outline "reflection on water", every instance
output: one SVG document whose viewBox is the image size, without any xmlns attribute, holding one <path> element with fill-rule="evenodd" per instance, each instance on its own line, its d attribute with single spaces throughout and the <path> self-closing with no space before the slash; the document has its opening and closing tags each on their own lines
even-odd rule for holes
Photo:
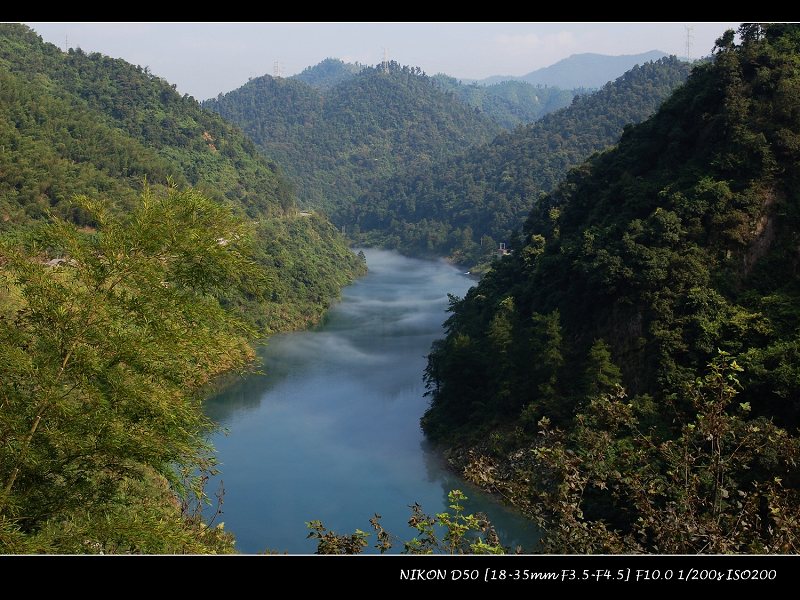
<svg viewBox="0 0 800 600">
<path fill-rule="evenodd" d="M 441 324 L 446 317 L 447 293 L 463 295 L 472 282 L 447 264 L 409 259 L 387 251 L 365 250 L 370 273 L 344 290 L 343 298 L 319 329 L 276 336 L 261 351 L 264 375 L 251 375 L 235 383 L 207 403 L 207 413 L 230 432 L 214 436 L 226 492 L 223 520 L 236 537 L 239 550 L 258 553 L 268 548 L 293 553 L 313 553 L 315 546 L 306 536 L 305 521 L 320 519 L 329 528 L 341 533 L 369 529 L 368 519 L 377 511 L 386 529 L 405 540 L 413 536 L 407 525 L 410 503 L 419 502 L 430 515 L 445 509 L 448 490 L 462 488 L 470 497 L 467 510 L 487 512 L 505 544 L 532 547 L 536 539 L 535 527 L 445 470 L 440 458 L 428 449 L 418 425 L 427 404 L 421 377 L 431 342 L 442 334 Z"/>
</svg>

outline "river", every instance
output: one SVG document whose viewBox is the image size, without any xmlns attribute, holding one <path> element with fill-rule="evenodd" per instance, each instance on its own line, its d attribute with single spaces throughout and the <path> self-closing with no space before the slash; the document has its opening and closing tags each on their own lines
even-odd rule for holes
<svg viewBox="0 0 800 600">
<path fill-rule="evenodd" d="M 377 511 L 386 529 L 406 541 L 416 532 L 408 527 L 409 505 L 418 501 L 429 515 L 446 510 L 447 492 L 458 487 L 469 496 L 467 512 L 486 512 L 506 546 L 532 547 L 537 537 L 535 527 L 488 496 L 446 470 L 439 456 L 428 447 L 418 425 L 426 406 L 422 376 L 431 342 L 442 335 L 442 323 L 446 317 L 447 293 L 462 296 L 473 282 L 447 263 L 409 259 L 392 252 L 367 249 L 368 275 L 344 289 L 342 301 L 332 308 L 321 325 L 313 330 L 274 336 L 260 352 L 264 375 L 247 375 L 207 402 L 207 413 L 228 431 L 213 436 L 225 489 L 222 522 L 236 537 L 238 550 L 255 554 L 269 550 L 292 553 L 314 553 L 315 542 L 306 539 L 305 521 L 317 519 L 338 533 L 351 533 L 357 528 L 371 532 L 368 519 Z M 374 534 L 365 552 L 374 552 Z"/>
</svg>

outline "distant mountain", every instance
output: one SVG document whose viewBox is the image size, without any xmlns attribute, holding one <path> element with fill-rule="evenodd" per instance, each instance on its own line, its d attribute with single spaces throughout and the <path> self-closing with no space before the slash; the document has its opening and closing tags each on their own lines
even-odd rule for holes
<svg viewBox="0 0 800 600">
<path fill-rule="evenodd" d="M 433 77 L 443 90 L 453 93 L 463 102 L 480 110 L 504 127 L 511 129 L 520 124 L 532 122 L 553 111 L 568 106 L 579 90 L 567 90 L 556 87 L 534 85 L 520 81 L 506 81 L 486 86 L 479 85 L 475 83 L 465 84 L 457 79 L 444 74 L 438 74 Z"/>
<path fill-rule="evenodd" d="M 583 88 L 600 88 L 608 82 L 617 78 L 637 64 L 641 64 L 668 56 L 663 52 L 656 49 L 640 54 L 614 56 L 592 53 L 575 54 L 552 65 L 538 69 L 522 76 L 492 76 L 478 81 L 479 84 L 488 85 L 511 80 L 527 82 L 536 85 L 556 86 L 564 89 Z"/>
<path fill-rule="evenodd" d="M 436 74 L 432 78 L 444 92 L 451 92 L 461 101 L 471 107 L 476 108 L 502 126 L 509 129 L 523 123 L 530 123 L 548 113 L 568 105 L 577 91 L 561 89 L 554 86 L 537 86 L 521 81 L 505 81 L 492 85 L 480 85 L 470 80 L 464 83 L 446 74 Z M 308 67 L 290 79 L 305 83 L 323 93 L 339 84 L 349 80 L 365 69 L 366 65 L 358 63 L 348 63 L 336 58 L 327 58 L 318 64 Z"/>
<path fill-rule="evenodd" d="M 386 70 L 381 66 L 367 68 L 327 89 L 317 89 L 296 78 L 274 78 L 266 75 L 252 80 L 238 89 L 205 102 L 204 106 L 240 126 L 269 157 L 277 161 L 289 178 L 296 184 L 301 201 L 307 206 L 324 208 L 335 220 L 350 212 L 351 202 L 376 182 L 416 164 L 441 160 L 473 145 L 489 141 L 501 129 L 491 119 L 460 101 L 454 94 L 444 92 L 438 84 L 419 69 L 390 62 Z"/>
<path fill-rule="evenodd" d="M 303 82 L 319 90 L 326 90 L 354 76 L 364 69 L 366 66 L 359 63 L 347 63 L 339 59 L 333 58 L 327 58 L 316 65 L 308 67 L 292 78 Z"/>
<path fill-rule="evenodd" d="M 456 262 L 472 266 L 497 249 L 496 242 L 509 241 L 512 231 L 520 226 L 542 193 L 551 191 L 570 168 L 617 141 L 626 124 L 639 122 L 651 115 L 671 92 L 687 79 L 691 66 L 673 57 L 635 67 L 594 94 L 576 97 L 571 106 L 545 116 L 537 122 L 500 135 L 490 143 L 470 149 L 459 155 L 401 172 L 369 190 L 354 205 L 353 232 L 360 230 L 361 242 L 396 248 L 409 254 L 448 255 Z"/>
</svg>

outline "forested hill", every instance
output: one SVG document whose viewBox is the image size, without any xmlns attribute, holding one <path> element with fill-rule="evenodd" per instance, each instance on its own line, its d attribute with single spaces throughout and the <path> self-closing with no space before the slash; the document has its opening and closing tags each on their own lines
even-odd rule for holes
<svg viewBox="0 0 800 600">
<path fill-rule="evenodd" d="M 179 184 L 188 183 L 214 199 L 230 201 L 246 208 L 249 215 L 284 213 L 294 202 L 287 183 L 276 174 L 276 166 L 265 161 L 252 143 L 240 131 L 209 111 L 204 111 L 193 98 L 179 95 L 172 85 L 137 66 L 96 53 L 87 54 L 77 48 L 65 53 L 54 45 L 42 42 L 37 34 L 23 25 L 0 24 L 0 69 L 3 118 L 1 122 L 4 152 L 0 154 L 3 211 L 14 220 L 24 211 L 37 214 L 49 206 L 62 204 L 75 192 L 119 192 L 113 196 L 125 198 L 124 187 L 140 187 L 144 175 L 152 184 L 165 183 L 170 176 Z"/>
<path fill-rule="evenodd" d="M 438 73 L 434 78 L 443 90 L 451 92 L 468 105 L 478 109 L 504 127 L 510 129 L 518 125 L 532 122 L 549 113 L 569 105 L 576 94 L 585 91 L 580 89 L 564 89 L 550 86 L 534 85 L 519 81 L 506 81 L 486 86 L 482 86 L 475 83 L 467 85 L 452 77 Z"/>
<path fill-rule="evenodd" d="M 443 91 L 452 93 L 465 104 L 478 109 L 503 127 L 512 128 L 518 124 L 532 122 L 548 113 L 568 105 L 573 97 L 581 90 L 565 89 L 544 85 L 534 85 L 521 81 L 506 81 L 493 85 L 463 84 L 457 79 L 444 74 L 437 74 L 432 77 Z M 340 83 L 353 77 L 364 69 L 365 65 L 358 63 L 346 63 L 339 59 L 328 58 L 315 65 L 309 67 L 291 78 L 303 82 L 323 92 Z"/>
<path fill-rule="evenodd" d="M 548 113 L 568 105 L 576 94 L 583 91 L 582 89 L 566 89 L 545 85 L 534 85 L 521 81 L 505 81 L 492 85 L 464 84 L 457 79 L 445 74 L 437 74 L 432 77 L 443 91 L 452 93 L 466 105 L 477 108 L 500 125 L 510 129 L 519 124 L 532 122 Z M 346 63 L 336 58 L 327 58 L 316 65 L 308 67 L 292 78 L 303 82 L 319 90 L 324 91 L 340 83 L 353 77 L 364 69 L 365 65 L 358 63 Z"/>
<path fill-rule="evenodd" d="M 554 192 L 536 204 L 513 255 L 502 259 L 462 301 L 454 302 L 445 340 L 436 343 L 426 372 L 433 402 L 422 423 L 430 438 L 475 445 L 471 452 L 452 454 L 468 476 L 511 497 L 544 525 L 549 550 L 572 552 L 797 552 L 800 535 L 800 479 L 798 475 L 800 407 L 800 287 L 798 250 L 800 222 L 800 28 L 796 25 L 742 25 L 738 46 L 731 30 L 718 40 L 713 63 L 701 65 L 650 120 L 626 130 L 616 148 L 599 155 L 572 172 Z"/>
<path fill-rule="evenodd" d="M 540 194 L 551 190 L 570 167 L 617 141 L 625 125 L 643 120 L 654 112 L 665 98 L 687 78 L 690 67 L 673 57 L 638 66 L 594 94 L 576 97 L 569 107 L 547 115 L 537 122 L 500 135 L 490 143 L 473 148 L 455 157 L 420 165 L 400 172 L 361 196 L 353 207 L 348 221 L 358 227 L 354 230 L 365 241 L 398 248 L 412 254 L 450 255 L 458 262 L 471 265 L 480 260 L 482 253 L 497 250 L 496 242 L 508 241 L 512 230 L 520 226 Z"/>
<path fill-rule="evenodd" d="M 205 106 L 240 126 L 256 142 L 266 155 L 278 162 L 297 187 L 300 200 L 306 206 L 323 207 L 336 217 L 347 209 L 354 199 L 375 182 L 416 164 L 440 160 L 469 146 L 488 141 L 500 128 L 487 117 L 441 89 L 432 78 L 426 76 L 420 70 L 390 62 L 386 73 L 382 66 L 367 68 L 322 92 L 294 78 L 274 78 L 266 75 L 252 80 L 238 89 L 204 102 Z"/>
<path fill-rule="evenodd" d="M 192 97 L 178 95 L 172 85 L 137 66 L 96 53 L 89 54 L 72 49 L 66 54 L 24 25 L 4 24 L 0 26 L 0 232 L 43 218 L 49 213 L 67 218 L 80 225 L 96 225 L 74 197 L 81 194 L 110 203 L 120 213 L 128 212 L 138 203 L 145 181 L 155 191 L 171 183 L 181 188 L 188 185 L 246 218 L 259 218 L 259 256 L 272 281 L 273 303 L 257 303 L 245 297 L 230 298 L 264 333 L 301 326 L 318 318 L 342 285 L 362 268 L 331 225 L 318 215 L 308 218 L 298 217 L 291 187 L 241 130 L 201 107 Z M 288 243 L 292 239 L 308 251 L 296 254 Z"/>
<path fill-rule="evenodd" d="M 74 50 L 66 54 L 24 26 L 3 24 L 0 28 L 0 438 L 0 553 L 200 553 L 233 551 L 233 538 L 221 526 L 209 527 L 203 517 L 204 482 L 215 461 L 206 439 L 214 424 L 204 415 L 201 401 L 213 377 L 247 369 L 255 354 L 250 342 L 271 333 L 301 327 L 317 321 L 341 289 L 366 268 L 334 227 L 319 214 L 298 214 L 288 185 L 241 132 L 188 97 L 181 97 L 170 84 L 124 61 Z"/>
<path fill-rule="evenodd" d="M 292 77 L 292 78 L 303 82 L 319 90 L 325 90 L 354 76 L 366 67 L 359 63 L 346 63 L 340 59 L 332 58 L 326 58 L 318 64 L 305 68 L 302 72 Z"/>
</svg>

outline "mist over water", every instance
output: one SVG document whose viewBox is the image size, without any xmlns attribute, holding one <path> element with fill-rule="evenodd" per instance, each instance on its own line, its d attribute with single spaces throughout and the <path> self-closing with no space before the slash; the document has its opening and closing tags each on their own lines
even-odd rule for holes
<svg viewBox="0 0 800 600">
<path fill-rule="evenodd" d="M 343 300 L 330 311 L 324 323 L 315 330 L 275 336 L 261 352 L 264 375 L 253 375 L 239 381 L 206 403 L 207 413 L 230 432 L 214 436 L 226 492 L 221 520 L 236 536 L 239 551 L 255 553 L 268 549 L 292 553 L 313 553 L 316 544 L 306 538 L 305 522 L 318 518 L 336 533 L 352 533 L 355 529 L 370 530 L 368 519 L 377 511 L 385 528 L 402 539 L 410 539 L 414 532 L 408 527 L 409 505 L 418 501 L 430 515 L 446 509 L 446 492 L 457 487 L 469 495 L 468 512 L 486 511 L 505 544 L 531 548 L 537 538 L 534 526 L 444 469 L 441 459 L 428 448 L 419 427 L 419 418 L 427 407 L 422 376 L 431 343 L 443 334 L 448 292 L 462 297 L 473 282 L 447 263 L 409 259 L 392 252 L 365 249 L 370 273 L 343 291 Z"/>
</svg>

